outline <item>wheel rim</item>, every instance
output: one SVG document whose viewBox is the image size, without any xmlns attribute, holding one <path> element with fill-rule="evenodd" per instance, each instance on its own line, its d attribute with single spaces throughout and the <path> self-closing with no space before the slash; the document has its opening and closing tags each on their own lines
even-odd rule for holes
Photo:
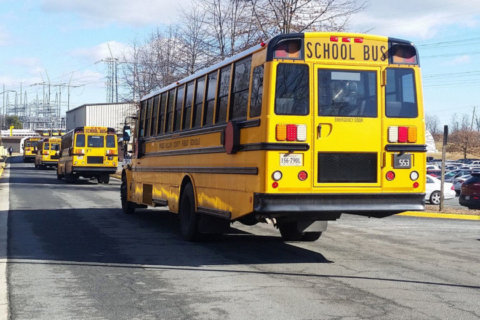
<svg viewBox="0 0 480 320">
<path fill-rule="evenodd" d="M 434 192 L 431 196 L 431 202 L 434 204 L 439 204 L 440 202 L 440 193 L 438 192 Z"/>
</svg>

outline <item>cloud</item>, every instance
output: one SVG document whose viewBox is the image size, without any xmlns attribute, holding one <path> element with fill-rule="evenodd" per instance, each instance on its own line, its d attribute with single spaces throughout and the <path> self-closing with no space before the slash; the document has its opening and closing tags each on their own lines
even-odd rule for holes
<svg viewBox="0 0 480 320">
<path fill-rule="evenodd" d="M 9 33 L 8 32 L 4 30 L 4 28 L 0 26 L 0 46 L 4 46 L 9 44 L 11 38 Z"/>
<path fill-rule="evenodd" d="M 428 39 L 433 37 L 446 28 L 456 25 L 471 27 L 477 26 L 479 22 L 477 18 L 480 11 L 480 2 L 461 0 L 454 1 L 446 0 L 425 0 L 421 1 L 413 0 L 393 1 L 375 0 L 370 0 L 369 5 L 365 10 L 351 17 L 350 22 L 350 30 L 356 32 L 367 32 L 390 36 Z"/>
<path fill-rule="evenodd" d="M 120 59 L 125 56 L 129 56 L 130 47 L 127 45 L 119 42 L 113 41 L 109 41 L 100 44 L 96 46 L 89 48 L 82 48 L 71 51 L 71 55 L 90 61 L 96 62 L 105 59 L 109 58 L 112 56 Z"/>
<path fill-rule="evenodd" d="M 84 0 L 80 1 L 76 0 L 42 0 L 42 9 L 48 12 L 69 13 L 75 13 L 87 20 L 88 22 L 96 24 L 102 24 L 114 22 L 131 25 L 166 24 L 173 23 L 178 15 L 178 9 L 179 5 L 177 1 L 165 0 L 139 0 L 135 1 L 129 0 Z"/>
<path fill-rule="evenodd" d="M 445 63 L 446 65 L 455 66 L 461 65 L 468 64 L 472 62 L 472 60 L 471 56 L 467 55 L 460 55 L 462 56 L 458 56 L 449 61 Z"/>
</svg>

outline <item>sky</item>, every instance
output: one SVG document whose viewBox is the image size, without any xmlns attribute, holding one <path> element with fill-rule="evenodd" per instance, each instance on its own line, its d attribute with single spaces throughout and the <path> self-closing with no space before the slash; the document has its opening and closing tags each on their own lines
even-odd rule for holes
<svg viewBox="0 0 480 320">
<path fill-rule="evenodd" d="M 0 0 L 0 92 L 13 103 L 16 91 L 18 100 L 21 96 L 23 101 L 33 102 L 37 96 L 41 99 L 46 82 L 51 84 L 51 101 L 62 101 L 62 112 L 87 103 L 100 103 L 106 101 L 106 64 L 102 61 L 112 56 L 120 58 L 127 53 L 129 44 L 145 40 L 154 29 L 169 26 L 180 15 L 179 4 L 187 5 L 187 1 L 157 0 Z M 450 123 L 454 114 L 471 116 L 476 106 L 476 114 L 480 116 L 480 0 L 406 0 L 400 1 L 368 0 L 364 10 L 351 17 L 347 31 L 382 35 L 410 40 L 418 47 L 423 79 L 423 90 L 425 111 L 428 116 L 438 116 L 441 125 Z M 61 96 L 59 90 L 61 84 Z"/>
</svg>

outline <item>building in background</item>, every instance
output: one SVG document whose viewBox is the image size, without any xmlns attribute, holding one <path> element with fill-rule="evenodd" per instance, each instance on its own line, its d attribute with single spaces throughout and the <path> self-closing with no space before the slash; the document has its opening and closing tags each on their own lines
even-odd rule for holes
<svg viewBox="0 0 480 320">
<path fill-rule="evenodd" d="M 125 120 L 130 121 L 131 117 L 135 116 L 137 108 L 135 103 L 103 103 L 99 104 L 85 104 L 66 112 L 66 130 L 69 131 L 77 127 L 88 126 L 102 126 L 114 128 L 119 135 L 121 135 Z"/>
</svg>

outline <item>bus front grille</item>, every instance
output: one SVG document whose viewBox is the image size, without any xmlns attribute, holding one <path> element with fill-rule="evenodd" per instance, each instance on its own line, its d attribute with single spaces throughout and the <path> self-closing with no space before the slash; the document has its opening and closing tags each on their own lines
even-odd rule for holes
<svg viewBox="0 0 480 320">
<path fill-rule="evenodd" d="M 103 164 L 103 156 L 87 156 L 87 164 Z"/>
<path fill-rule="evenodd" d="M 318 153 L 318 183 L 373 183 L 377 182 L 377 153 Z"/>
</svg>

